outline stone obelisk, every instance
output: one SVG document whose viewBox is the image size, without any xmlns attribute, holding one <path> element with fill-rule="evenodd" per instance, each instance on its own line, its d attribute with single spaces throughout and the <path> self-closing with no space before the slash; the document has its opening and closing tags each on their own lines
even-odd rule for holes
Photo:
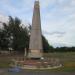
<svg viewBox="0 0 75 75">
<path fill-rule="evenodd" d="M 34 4 L 33 18 L 32 21 L 32 26 L 30 38 L 29 49 L 28 57 L 31 58 L 41 58 L 42 56 L 42 48 L 43 50 L 42 45 L 42 38 L 41 25 L 40 13 L 40 9 L 39 0 L 36 0 Z"/>
</svg>

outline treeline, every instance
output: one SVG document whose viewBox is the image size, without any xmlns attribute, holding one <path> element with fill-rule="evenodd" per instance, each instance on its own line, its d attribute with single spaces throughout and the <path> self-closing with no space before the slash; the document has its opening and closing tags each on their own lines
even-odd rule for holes
<svg viewBox="0 0 75 75">
<path fill-rule="evenodd" d="M 3 23 L 3 29 L 0 30 L 0 50 L 16 50 L 21 51 L 19 50 L 24 50 L 24 48 L 28 48 L 28 43 L 29 39 L 28 30 L 25 26 L 23 29 L 23 26 L 21 24 L 21 20 L 17 18 L 12 18 L 10 15 L 9 20 L 9 22 L 7 23 Z"/>
<path fill-rule="evenodd" d="M 3 27 L 4 28 L 0 29 L 0 50 L 8 50 L 13 51 L 24 52 L 25 48 L 26 49 L 28 53 L 29 47 L 29 41 L 31 29 L 31 25 L 30 24 L 27 28 L 27 26 L 22 24 L 20 19 L 16 17 L 14 18 L 13 19 L 10 15 L 9 18 L 9 22 L 7 23 L 3 23 Z M 53 48 L 48 42 L 46 38 L 42 35 L 43 48 L 43 52 L 47 53 L 50 52 L 69 52 L 67 51 L 72 52 L 74 52 L 75 51 L 75 47 L 68 47 L 70 48 L 66 47 L 62 47 L 58 48 L 57 46 L 57 48 Z"/>
<path fill-rule="evenodd" d="M 50 51 L 52 52 L 75 52 L 75 47 L 56 47 L 58 48 L 52 48 L 54 49 Z"/>
<path fill-rule="evenodd" d="M 75 47 L 59 47 L 55 48 L 51 46 L 49 46 L 49 50 L 45 49 L 44 50 L 45 53 L 49 53 L 52 52 L 50 53 L 57 52 L 75 52 Z"/>
</svg>

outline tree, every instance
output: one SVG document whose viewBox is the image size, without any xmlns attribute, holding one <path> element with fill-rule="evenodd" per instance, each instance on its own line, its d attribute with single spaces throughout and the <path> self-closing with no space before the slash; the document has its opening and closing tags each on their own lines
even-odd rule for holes
<svg viewBox="0 0 75 75">
<path fill-rule="evenodd" d="M 53 47 L 49 45 L 48 41 L 47 40 L 44 36 L 42 36 L 43 48 L 43 49 L 45 53 L 52 52 L 53 51 Z"/>
<path fill-rule="evenodd" d="M 2 24 L 4 25 L 4 30 L 6 33 L 7 37 L 9 40 L 8 48 L 9 47 L 10 49 L 10 47 L 14 49 L 15 50 L 21 51 L 25 49 L 23 48 L 28 48 L 28 44 L 29 38 L 28 31 L 26 27 L 24 29 L 21 25 L 21 20 L 17 18 L 12 18 L 10 15 L 8 24 L 4 24 L 6 23 Z"/>
<path fill-rule="evenodd" d="M 8 44 L 9 42 L 7 38 L 6 39 L 6 34 L 4 30 L 0 30 L 0 49 L 5 50 L 9 49 L 8 48 Z"/>
</svg>

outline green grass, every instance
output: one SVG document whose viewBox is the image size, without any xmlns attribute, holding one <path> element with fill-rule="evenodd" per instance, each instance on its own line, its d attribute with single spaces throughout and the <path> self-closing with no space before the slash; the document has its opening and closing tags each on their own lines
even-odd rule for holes
<svg viewBox="0 0 75 75">
<path fill-rule="evenodd" d="M 71 72 L 75 72 L 75 52 L 65 52 L 67 53 L 64 52 L 62 53 L 52 53 L 46 54 L 43 56 L 50 58 L 59 58 L 60 61 L 63 65 L 63 67 L 57 69 L 53 69 L 49 71 L 55 71 L 62 72 L 60 71 Z"/>
<path fill-rule="evenodd" d="M 0 68 L 8 68 L 9 67 L 10 59 L 6 56 L 0 56 Z"/>
<path fill-rule="evenodd" d="M 56 69 L 48 70 L 46 71 L 50 71 L 51 73 L 51 71 L 56 72 L 75 72 L 75 52 L 69 52 L 65 53 L 54 53 L 44 54 L 44 57 L 51 58 L 59 58 L 60 61 L 63 65 L 63 67 Z M 11 58 L 17 57 L 13 55 L 14 56 L 0 56 L 0 68 L 8 68 L 9 66 L 9 62 L 10 64 Z M 43 70 L 39 70 L 38 68 L 38 71 L 45 71 Z M 19 57 L 20 57 L 22 56 L 17 56 Z M 33 71 L 33 70 L 32 69 L 32 71 Z M 36 71 L 36 70 L 35 69 L 35 71 Z"/>
<path fill-rule="evenodd" d="M 8 68 L 9 66 L 9 62 L 7 63 L 8 62 L 4 62 L 0 63 L 0 68 Z"/>
</svg>

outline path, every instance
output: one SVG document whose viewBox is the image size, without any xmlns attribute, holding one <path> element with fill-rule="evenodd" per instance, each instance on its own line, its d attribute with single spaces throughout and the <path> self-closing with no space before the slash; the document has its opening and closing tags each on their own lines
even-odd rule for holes
<svg viewBox="0 0 75 75">
<path fill-rule="evenodd" d="M 0 70 L 0 75 L 75 75 L 75 72 L 52 72 L 42 71 L 38 72 L 40 71 L 25 71 L 25 70 L 21 72 L 16 73 L 18 72 L 16 72 L 12 73 L 14 72 L 9 72 L 6 70 L 2 70 L 4 71 Z"/>
</svg>

